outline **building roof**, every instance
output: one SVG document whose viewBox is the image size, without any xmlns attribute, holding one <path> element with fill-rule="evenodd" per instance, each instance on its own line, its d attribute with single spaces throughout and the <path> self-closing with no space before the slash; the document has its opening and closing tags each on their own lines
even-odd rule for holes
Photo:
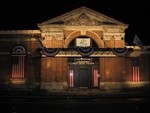
<svg viewBox="0 0 150 113">
<path fill-rule="evenodd" d="M 96 11 L 93 10 L 83 6 L 81 7 L 76 9 L 61 15 L 54 18 L 48 20 L 44 22 L 38 24 L 39 28 L 40 26 L 53 25 L 57 24 L 66 25 L 71 25 L 75 26 L 80 25 L 89 25 L 89 26 L 93 25 L 97 26 L 98 25 L 120 25 L 127 26 L 127 24 L 121 22 L 105 15 Z"/>
</svg>

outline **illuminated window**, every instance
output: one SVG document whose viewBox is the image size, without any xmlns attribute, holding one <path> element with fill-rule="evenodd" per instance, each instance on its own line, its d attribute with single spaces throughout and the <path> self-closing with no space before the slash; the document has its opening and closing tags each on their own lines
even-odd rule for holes
<svg viewBox="0 0 150 113">
<path fill-rule="evenodd" d="M 12 74 L 11 78 L 14 79 L 24 79 L 25 78 L 24 73 L 24 64 L 26 53 L 25 52 L 25 48 L 22 46 L 17 46 L 15 47 L 14 47 L 11 56 L 12 54 Z"/>
<path fill-rule="evenodd" d="M 134 58 L 132 60 L 132 81 L 135 82 L 139 82 L 140 80 L 140 76 L 139 63 L 138 59 Z"/>
</svg>

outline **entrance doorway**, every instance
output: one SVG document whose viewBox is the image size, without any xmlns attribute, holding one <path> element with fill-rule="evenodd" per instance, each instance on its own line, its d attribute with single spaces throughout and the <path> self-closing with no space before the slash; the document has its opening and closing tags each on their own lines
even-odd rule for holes
<svg viewBox="0 0 150 113">
<path fill-rule="evenodd" d="M 85 58 L 74 58 L 75 62 L 69 62 L 69 71 L 68 76 L 69 74 L 68 78 L 69 76 L 69 85 L 70 87 L 79 88 L 95 88 L 99 86 L 99 69 L 98 69 L 99 67 L 97 62 L 94 63 L 92 60 L 93 59 Z"/>
<path fill-rule="evenodd" d="M 70 87 L 81 88 L 81 87 L 90 88 L 94 88 L 99 87 L 99 58 L 92 58 L 87 56 L 85 57 L 86 56 L 79 58 L 73 57 L 75 58 L 68 58 L 69 70 L 68 72 L 69 82 L 68 82 Z M 96 48 L 98 47 L 96 43 L 92 38 L 85 36 L 81 36 L 74 38 L 70 43 L 68 47 L 68 48 L 72 48 L 85 47 L 83 46 L 88 47 Z"/>
<path fill-rule="evenodd" d="M 92 81 L 91 83 L 92 78 L 91 80 L 92 75 L 91 77 L 92 73 L 91 72 L 91 66 L 85 65 L 76 65 L 74 71 L 75 69 L 75 73 L 73 74 L 75 74 L 74 79 L 74 87 L 85 87 L 90 88 L 92 84 L 91 85 Z"/>
</svg>

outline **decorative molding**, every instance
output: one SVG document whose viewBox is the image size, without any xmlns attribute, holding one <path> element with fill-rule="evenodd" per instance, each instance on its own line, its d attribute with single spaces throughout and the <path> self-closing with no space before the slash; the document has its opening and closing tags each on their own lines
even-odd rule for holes
<svg viewBox="0 0 150 113">
<path fill-rule="evenodd" d="M 0 34 L 40 34 L 42 32 L 39 30 L 2 30 L 1 29 Z"/>
<path fill-rule="evenodd" d="M 123 40 L 125 35 L 125 33 L 103 33 L 103 40 L 111 40 L 113 38 L 116 40 Z"/>
<path fill-rule="evenodd" d="M 22 46 L 15 46 L 12 51 L 11 55 L 14 56 L 21 56 L 21 55 L 25 56 L 26 54 L 25 48 Z"/>
<path fill-rule="evenodd" d="M 103 29 L 105 33 L 122 33 L 126 31 L 124 30 L 128 27 L 127 26 L 113 25 L 104 25 L 103 23 Z"/>
<path fill-rule="evenodd" d="M 67 39 L 72 35 L 77 32 L 80 32 L 78 31 L 73 31 L 73 32 L 69 34 L 66 38 Z"/>
<path fill-rule="evenodd" d="M 96 11 L 93 10 L 86 7 L 81 7 L 79 8 L 78 8 L 72 11 L 66 13 L 54 18 L 50 19 L 49 20 L 38 24 L 38 27 L 42 29 L 43 27 L 44 26 L 59 25 L 59 26 L 64 25 L 72 26 L 73 25 L 77 26 L 78 25 L 85 26 L 83 25 L 90 26 L 88 25 L 93 26 L 95 26 L 103 24 L 104 25 L 115 25 L 128 26 L 128 25 L 121 22 L 105 15 Z"/>
<path fill-rule="evenodd" d="M 45 40 L 63 40 L 64 38 L 64 34 L 62 33 L 42 33 L 42 39 Z"/>
<path fill-rule="evenodd" d="M 80 26 L 95 26 L 99 25 L 98 21 L 95 19 L 93 19 L 88 16 L 84 13 L 81 13 L 78 17 L 74 18 L 71 18 L 65 21 L 66 26 L 67 25 Z"/>
<path fill-rule="evenodd" d="M 81 29 L 81 35 L 86 35 L 86 30 L 85 29 Z"/>
</svg>

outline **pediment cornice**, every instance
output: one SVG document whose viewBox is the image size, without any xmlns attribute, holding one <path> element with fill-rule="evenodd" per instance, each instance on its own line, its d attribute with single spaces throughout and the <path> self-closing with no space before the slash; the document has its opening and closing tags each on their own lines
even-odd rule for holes
<svg viewBox="0 0 150 113">
<path fill-rule="evenodd" d="M 119 21 L 109 17 L 105 15 L 93 10 L 86 7 L 81 7 L 79 8 L 74 10 L 59 16 L 55 18 L 53 18 L 49 20 L 42 23 L 39 23 L 38 26 L 40 28 L 46 26 L 56 25 L 73 26 L 93 26 L 110 25 L 116 25 L 127 26 L 127 24 L 125 24 Z"/>
</svg>

